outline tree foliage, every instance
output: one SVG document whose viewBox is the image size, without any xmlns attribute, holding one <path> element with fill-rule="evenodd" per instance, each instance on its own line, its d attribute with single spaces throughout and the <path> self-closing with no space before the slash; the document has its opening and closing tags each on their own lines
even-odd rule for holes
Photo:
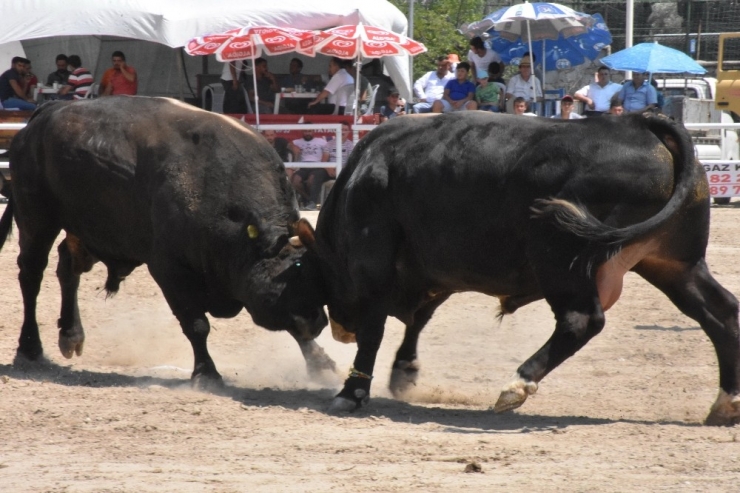
<svg viewBox="0 0 740 493">
<path fill-rule="evenodd" d="M 414 58 L 414 80 L 435 67 L 434 58 L 441 55 L 457 53 L 463 61 L 466 57 L 468 49 L 468 38 L 458 33 L 458 29 L 461 25 L 482 19 L 485 14 L 486 0 L 416 0 L 414 4 L 414 27 L 413 38 L 425 44 L 429 51 Z M 408 16 L 409 10 L 409 0 L 388 0 Z"/>
</svg>

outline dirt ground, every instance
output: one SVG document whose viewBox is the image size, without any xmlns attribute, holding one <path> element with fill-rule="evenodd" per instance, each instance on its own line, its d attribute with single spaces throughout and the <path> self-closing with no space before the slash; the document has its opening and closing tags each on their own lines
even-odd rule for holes
<svg viewBox="0 0 740 493">
<path fill-rule="evenodd" d="M 51 364 L 13 366 L 22 311 L 16 264 L 17 236 L 10 239 L 0 255 L 1 310 L 0 331 L 0 492 L 61 492 L 426 491 L 621 491 L 683 491 L 740 492 L 740 428 L 713 428 L 700 425 L 717 393 L 717 360 L 707 338 L 695 322 L 681 315 L 665 297 L 633 273 L 627 275 L 623 297 L 608 313 L 604 332 L 544 380 L 538 392 L 517 411 L 498 415 L 489 410 L 519 364 L 545 342 L 554 327 L 553 316 L 544 302 L 535 303 L 498 323 L 495 319 L 497 300 L 473 293 L 457 295 L 441 308 L 420 339 L 422 370 L 418 387 L 405 403 L 392 398 L 387 389 L 391 359 L 401 340 L 403 325 L 392 319 L 380 352 L 370 407 L 345 418 L 324 414 L 349 367 L 356 348 L 334 342 L 328 329 L 318 339 L 343 372 L 320 383 L 309 382 L 298 346 L 286 333 L 272 333 L 255 326 L 246 312 L 231 320 L 212 320 L 210 351 L 227 384 L 223 394 L 200 393 L 189 389 L 192 350 L 145 267 L 133 272 L 115 297 L 107 300 L 102 289 L 106 273 L 99 265 L 82 280 L 79 299 L 87 336 L 84 355 L 66 361 L 58 351 L 56 323 L 60 297 L 55 273 L 56 250 L 50 259 L 39 300 L 38 315 L 44 347 Z M 713 209 L 708 262 L 719 282 L 740 296 L 740 201 Z"/>
</svg>

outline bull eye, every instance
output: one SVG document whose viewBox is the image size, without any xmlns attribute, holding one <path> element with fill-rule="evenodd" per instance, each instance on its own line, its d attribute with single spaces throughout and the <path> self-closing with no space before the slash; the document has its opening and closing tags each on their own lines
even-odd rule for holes
<svg viewBox="0 0 740 493">
<path fill-rule="evenodd" d="M 296 267 L 301 267 L 301 263 L 300 261 L 296 261 L 295 264 Z"/>
<path fill-rule="evenodd" d="M 257 227 L 253 225 L 249 225 L 247 228 L 247 232 L 250 239 L 255 239 L 259 236 L 259 232 Z"/>
</svg>

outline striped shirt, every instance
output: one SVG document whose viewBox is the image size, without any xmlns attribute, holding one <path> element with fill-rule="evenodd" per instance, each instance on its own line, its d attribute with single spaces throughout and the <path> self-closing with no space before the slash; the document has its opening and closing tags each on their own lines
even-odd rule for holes
<svg viewBox="0 0 740 493">
<path fill-rule="evenodd" d="M 94 80 L 91 74 L 87 69 L 80 67 L 72 72 L 68 79 L 67 85 L 72 86 L 75 100 L 84 99 L 94 81 Z"/>
</svg>

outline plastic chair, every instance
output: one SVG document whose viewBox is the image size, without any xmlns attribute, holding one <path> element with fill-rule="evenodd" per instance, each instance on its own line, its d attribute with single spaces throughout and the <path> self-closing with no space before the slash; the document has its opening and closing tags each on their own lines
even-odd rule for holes
<svg viewBox="0 0 740 493">
<path fill-rule="evenodd" d="M 374 114 L 374 110 L 376 98 L 380 84 L 372 85 L 372 89 L 369 101 L 368 100 L 367 106 L 362 114 L 364 116 L 368 116 Z"/>
<path fill-rule="evenodd" d="M 339 101 L 346 99 L 347 102 L 345 106 L 345 114 L 351 114 L 353 108 L 354 100 L 355 84 L 347 84 L 337 89 L 334 95 L 334 100 L 338 102 Z M 333 115 L 338 115 L 339 105 L 335 104 Z"/>
<path fill-rule="evenodd" d="M 219 84 L 209 84 L 202 89 L 202 108 L 209 111 L 217 113 L 223 113 L 223 105 L 225 93 L 223 87 Z M 210 109 L 208 106 L 210 100 Z"/>
<path fill-rule="evenodd" d="M 96 83 L 93 83 L 89 88 L 83 99 L 90 99 L 97 98 L 99 94 L 99 92 L 100 84 Z"/>
</svg>

